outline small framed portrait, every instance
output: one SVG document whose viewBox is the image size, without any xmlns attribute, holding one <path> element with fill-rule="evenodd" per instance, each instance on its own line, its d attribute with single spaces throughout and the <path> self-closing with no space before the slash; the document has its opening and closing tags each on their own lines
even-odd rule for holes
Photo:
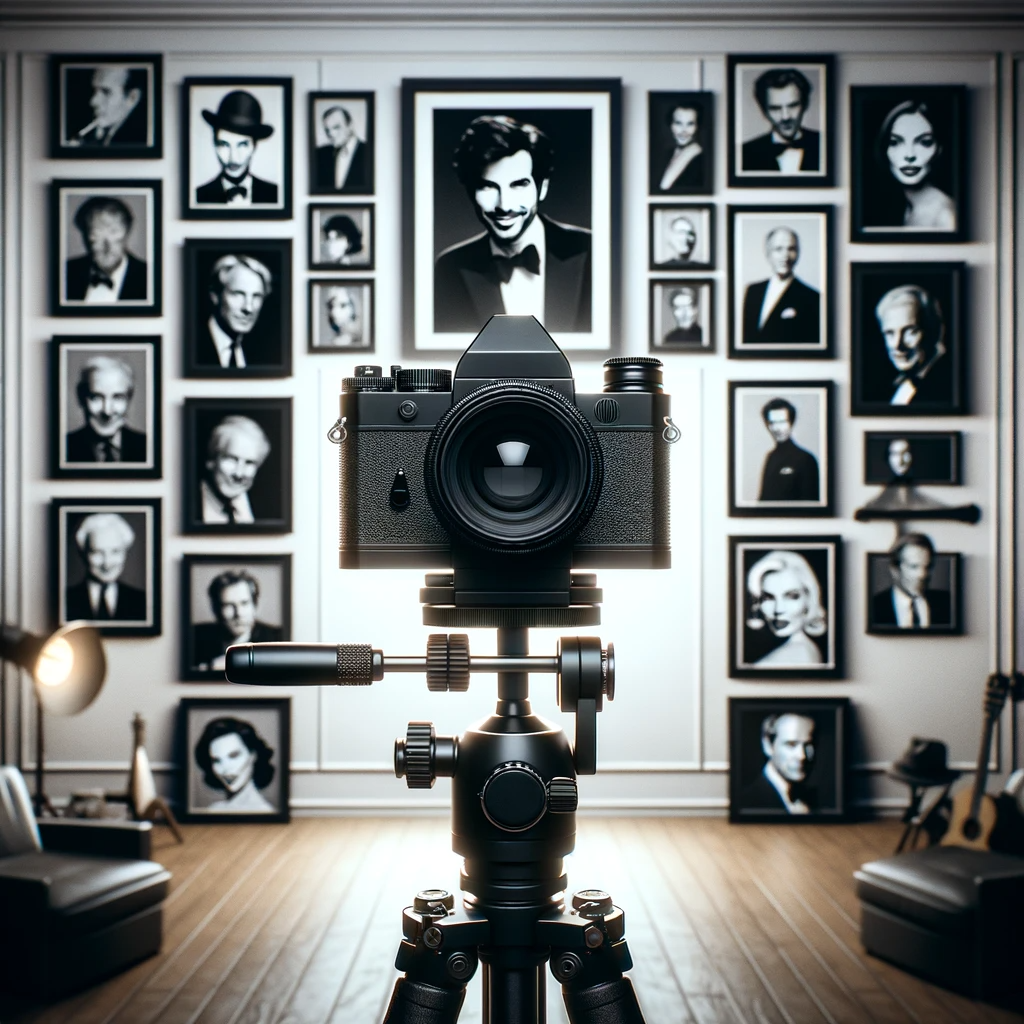
<svg viewBox="0 0 1024 1024">
<path fill-rule="evenodd" d="M 225 651 L 230 645 L 289 641 L 291 637 L 291 554 L 264 555 L 244 554 L 230 557 L 219 555 L 184 555 L 182 563 L 182 680 L 224 681 Z"/>
<path fill-rule="evenodd" d="M 182 218 L 223 220 L 290 219 L 292 214 L 292 78 L 189 78 L 182 80 L 182 135 L 184 141 L 182 175 Z"/>
<path fill-rule="evenodd" d="M 921 532 L 901 533 L 888 552 L 867 554 L 868 601 L 867 614 L 867 630 L 869 634 L 898 635 L 928 634 L 933 635 L 963 635 L 960 554 L 937 552 L 932 538 Z"/>
<path fill-rule="evenodd" d="M 354 270 L 365 271 L 374 269 L 374 204 L 312 204 L 309 208 L 309 239 L 308 270 Z"/>
<path fill-rule="evenodd" d="M 374 116 L 375 96 L 373 92 L 349 92 L 341 93 L 315 92 L 309 94 L 309 138 L 310 195 L 372 195 L 374 191 Z"/>
<path fill-rule="evenodd" d="M 831 235 L 832 207 L 729 207 L 730 358 L 831 358 Z"/>
<path fill-rule="evenodd" d="M 194 378 L 290 377 L 292 365 L 292 243 L 290 239 L 244 239 L 185 239 L 184 244 L 184 289 L 185 311 L 184 377 Z"/>
<path fill-rule="evenodd" d="M 707 278 L 677 278 L 673 279 L 651 279 L 650 284 L 650 331 L 649 348 L 651 352 L 668 351 L 715 352 L 715 326 L 714 321 L 715 281 Z"/>
<path fill-rule="evenodd" d="M 841 538 L 837 536 L 730 536 L 730 675 L 735 678 L 841 679 L 841 643 L 842 616 L 840 606 Z"/>
<path fill-rule="evenodd" d="M 651 196 L 674 195 L 711 195 L 714 191 L 714 94 L 710 92 L 648 92 L 649 192 Z"/>
<path fill-rule="evenodd" d="M 887 485 L 895 482 L 912 484 L 947 485 L 961 485 L 961 459 L 962 433 L 953 431 L 937 432 L 866 432 L 864 442 L 864 483 Z"/>
<path fill-rule="evenodd" d="M 50 157 L 56 159 L 156 159 L 162 157 L 162 56 L 158 54 L 60 54 L 50 56 Z"/>
<path fill-rule="evenodd" d="M 161 314 L 161 218 L 162 184 L 159 180 L 57 180 L 51 182 L 51 316 L 157 316 Z"/>
<path fill-rule="evenodd" d="M 230 398 L 187 398 L 184 405 L 184 533 L 279 534 L 292 532 L 292 402 L 290 398 Z"/>
<path fill-rule="evenodd" d="M 161 339 L 157 336 L 88 336 L 54 336 L 51 345 L 51 477 L 86 479 L 159 479 L 161 475 Z"/>
<path fill-rule="evenodd" d="M 779 697 L 775 698 L 729 698 L 730 822 L 801 823 L 841 822 L 847 819 L 850 706 L 847 697 Z"/>
<path fill-rule="evenodd" d="M 161 499 L 54 499 L 51 504 L 52 556 L 52 619 L 59 625 L 84 619 L 106 636 L 155 636 L 161 634 Z"/>
<path fill-rule="evenodd" d="M 374 281 L 335 278 L 329 279 L 318 278 L 309 280 L 309 349 L 311 353 L 345 350 L 374 351 L 373 297 Z"/>
<path fill-rule="evenodd" d="M 649 235 L 650 243 L 649 270 L 656 271 L 712 270 L 715 266 L 714 224 L 715 209 L 712 205 L 694 204 L 650 204 L 649 209 Z"/>
<path fill-rule="evenodd" d="M 966 269 L 963 263 L 851 263 L 851 415 L 923 416 L 967 414 L 968 409 L 963 325 L 965 321 L 963 300 Z"/>
<path fill-rule="evenodd" d="M 850 91 L 852 136 L 851 159 L 851 240 L 855 242 L 960 242 L 968 239 L 967 140 L 967 87 L 962 85 L 937 85 L 929 86 L 852 86 Z"/>
<path fill-rule="evenodd" d="M 184 698 L 180 703 L 180 716 L 178 761 L 180 768 L 178 818 L 187 823 L 287 823 L 290 818 L 290 698 L 217 698 Z"/>
<path fill-rule="evenodd" d="M 832 432 L 833 383 L 829 381 L 734 381 L 729 383 L 730 459 L 730 516 L 792 517 L 825 516 L 833 515 Z"/>
</svg>

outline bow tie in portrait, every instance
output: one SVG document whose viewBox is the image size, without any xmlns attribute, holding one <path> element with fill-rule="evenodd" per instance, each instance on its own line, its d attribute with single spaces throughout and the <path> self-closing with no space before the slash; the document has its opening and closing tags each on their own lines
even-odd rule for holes
<svg viewBox="0 0 1024 1024">
<path fill-rule="evenodd" d="M 777 156 L 788 150 L 805 150 L 805 140 L 802 138 L 788 142 L 773 143 L 773 153 Z"/>
<path fill-rule="evenodd" d="M 231 185 L 225 189 L 225 198 L 230 201 L 232 199 L 239 196 L 245 199 L 248 195 L 248 190 L 246 187 L 238 185 Z"/>
<path fill-rule="evenodd" d="M 113 289 L 114 285 L 112 278 L 96 267 L 91 266 L 89 276 L 89 287 L 103 285 L 109 288 Z"/>
<path fill-rule="evenodd" d="M 519 253 L 512 256 L 495 255 L 494 264 L 503 283 L 509 283 L 515 267 L 521 267 L 533 274 L 540 274 L 540 259 L 538 251 L 535 245 L 529 245 Z"/>
</svg>

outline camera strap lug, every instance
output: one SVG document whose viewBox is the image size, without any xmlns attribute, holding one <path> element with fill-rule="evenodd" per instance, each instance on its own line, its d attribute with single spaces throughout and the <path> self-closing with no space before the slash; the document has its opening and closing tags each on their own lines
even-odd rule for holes
<svg viewBox="0 0 1024 1024">
<path fill-rule="evenodd" d="M 347 417 L 341 416 L 335 422 L 327 434 L 328 440 L 335 444 L 340 444 L 346 440 L 347 436 L 347 431 L 345 425 Z"/>
<path fill-rule="evenodd" d="M 663 439 L 666 443 L 673 444 L 680 440 L 682 433 L 680 429 L 674 423 L 670 416 L 666 416 L 662 418 L 665 425 L 662 435 Z"/>
</svg>

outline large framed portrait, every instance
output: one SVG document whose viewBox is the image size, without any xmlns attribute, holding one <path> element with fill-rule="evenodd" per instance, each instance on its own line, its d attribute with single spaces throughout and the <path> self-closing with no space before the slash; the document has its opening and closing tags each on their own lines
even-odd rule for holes
<svg viewBox="0 0 1024 1024">
<path fill-rule="evenodd" d="M 84 620 L 107 636 L 155 636 L 161 634 L 161 500 L 157 498 L 77 499 L 54 499 L 51 503 L 51 597 L 52 619 L 58 626 L 74 620 Z"/>
<path fill-rule="evenodd" d="M 966 384 L 966 347 L 964 339 L 964 300 L 966 269 L 964 263 L 851 263 L 851 415 L 919 416 L 962 415 L 969 411 Z"/>
<path fill-rule="evenodd" d="M 292 78 L 225 77 L 188 77 L 182 81 L 182 218 L 223 220 L 290 219 L 292 214 Z"/>
<path fill-rule="evenodd" d="M 178 816 L 185 823 L 287 823 L 290 819 L 290 698 L 184 698 L 180 703 L 178 763 L 180 767 Z"/>
<path fill-rule="evenodd" d="M 665 351 L 715 352 L 715 280 L 708 278 L 676 278 L 672 279 L 651 279 L 650 284 L 650 329 L 649 348 L 650 352 Z"/>
<path fill-rule="evenodd" d="M 715 250 L 714 237 L 715 206 L 702 204 L 653 204 L 649 205 L 649 236 L 650 244 L 649 269 L 653 271 L 672 271 L 711 270 L 715 268 Z"/>
<path fill-rule="evenodd" d="M 714 94 L 710 92 L 648 92 L 648 146 L 649 192 L 652 196 L 694 194 L 709 195 L 714 192 Z"/>
<path fill-rule="evenodd" d="M 617 344 L 619 309 L 620 141 L 621 82 L 617 79 L 403 80 L 403 298 L 405 349 L 462 352 L 493 314 L 534 315 L 564 350 L 608 352 Z"/>
<path fill-rule="evenodd" d="M 184 405 L 184 533 L 271 534 L 291 533 L 292 526 L 292 402 L 290 398 L 186 398 Z"/>
<path fill-rule="evenodd" d="M 868 603 L 867 608 L 867 633 L 897 636 L 920 635 L 963 635 L 961 554 L 938 552 L 931 538 L 922 532 L 900 533 L 889 552 L 867 554 Z"/>
<path fill-rule="evenodd" d="M 864 483 L 885 485 L 896 482 L 918 485 L 922 484 L 951 486 L 961 484 L 961 463 L 962 433 L 952 431 L 890 432 L 868 432 L 864 434 Z"/>
<path fill-rule="evenodd" d="M 162 55 L 158 54 L 60 54 L 50 56 L 50 157 L 56 159 L 154 159 L 162 157 Z"/>
<path fill-rule="evenodd" d="M 968 239 L 967 140 L 967 87 L 962 85 L 902 86 L 852 86 L 850 92 L 852 136 L 851 161 L 852 206 L 850 219 L 852 242 L 960 242 Z"/>
<path fill-rule="evenodd" d="M 314 92 L 309 94 L 308 123 L 310 190 L 311 195 L 372 195 L 374 191 L 374 116 L 375 96 L 373 92 Z"/>
<path fill-rule="evenodd" d="M 729 762 L 730 822 L 797 823 L 841 822 L 847 819 L 848 781 L 851 720 L 848 697 L 805 697 L 741 698 L 729 698 Z"/>
<path fill-rule="evenodd" d="M 157 336 L 55 336 L 51 343 L 51 477 L 86 479 L 159 479 L 161 475 L 161 339 Z"/>
<path fill-rule="evenodd" d="M 829 381 L 734 381 L 729 383 L 730 463 L 729 510 L 730 516 L 829 516 L 833 515 L 832 430 L 833 383 Z"/>
<path fill-rule="evenodd" d="M 240 239 L 185 239 L 184 244 L 184 293 L 185 311 L 184 377 L 215 378 L 290 377 L 292 365 L 292 245 L 291 239 Z"/>
<path fill-rule="evenodd" d="M 345 350 L 374 351 L 374 281 L 342 278 L 315 278 L 308 281 L 309 299 L 309 349 L 310 353 Z"/>
<path fill-rule="evenodd" d="M 842 678 L 841 649 L 842 614 L 839 605 L 841 590 L 841 538 L 837 536 L 730 536 L 730 676 L 737 678 L 833 679 Z"/>
<path fill-rule="evenodd" d="M 374 204 L 311 204 L 309 208 L 309 235 L 308 270 L 354 270 L 365 271 L 374 269 L 375 248 L 374 239 Z"/>
<path fill-rule="evenodd" d="M 730 300 L 730 358 L 832 358 L 831 315 L 831 207 L 732 207 L 728 207 Z"/>
<path fill-rule="evenodd" d="M 161 222 L 162 183 L 158 180 L 80 180 L 56 179 L 51 184 L 51 316 L 157 316 L 161 314 Z"/>
<path fill-rule="evenodd" d="M 224 681 L 226 648 L 235 644 L 290 641 L 291 637 L 291 554 L 243 554 L 230 556 L 187 554 L 183 557 L 181 586 L 182 606 L 182 680 Z"/>
<path fill-rule="evenodd" d="M 834 59 L 832 55 L 794 54 L 770 54 L 766 55 L 729 55 L 727 61 L 728 113 L 728 174 L 730 187 L 785 188 L 811 188 L 834 185 Z"/>
</svg>

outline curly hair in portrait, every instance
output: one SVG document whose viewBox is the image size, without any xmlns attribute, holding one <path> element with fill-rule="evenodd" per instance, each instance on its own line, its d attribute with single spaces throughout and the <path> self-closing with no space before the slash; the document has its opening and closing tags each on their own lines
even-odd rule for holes
<svg viewBox="0 0 1024 1024">
<path fill-rule="evenodd" d="M 812 637 L 823 636 L 828 627 L 828 620 L 821 598 L 820 584 L 815 573 L 805 558 L 796 552 L 788 551 L 773 551 L 761 558 L 750 570 L 747 577 L 747 587 L 751 600 L 751 615 L 747 623 L 749 628 L 759 630 L 766 624 L 761 609 L 764 578 L 771 573 L 790 572 L 795 576 L 807 599 L 807 612 L 802 627 L 803 632 Z"/>
<path fill-rule="evenodd" d="M 454 152 L 453 166 L 460 183 L 471 196 L 481 181 L 484 169 L 497 161 L 521 151 L 527 151 L 532 157 L 532 176 L 539 189 L 543 182 L 550 179 L 554 166 L 554 154 L 551 142 L 547 135 L 536 126 L 521 123 L 508 115 L 484 115 L 473 120 L 463 134 Z"/>
<path fill-rule="evenodd" d="M 350 256 L 361 252 L 363 248 L 363 235 L 356 223 L 350 216 L 343 214 L 334 214 L 324 221 L 322 228 L 323 235 L 326 239 L 332 234 L 344 237 L 348 243 L 345 254 Z"/>
<path fill-rule="evenodd" d="M 253 772 L 253 783 L 257 789 L 263 789 L 271 783 L 275 774 L 275 767 L 270 763 L 274 752 L 259 735 L 251 724 L 233 717 L 222 717 L 210 721 L 206 726 L 194 749 L 195 762 L 203 773 L 203 781 L 212 789 L 226 791 L 226 788 L 214 773 L 210 753 L 210 746 L 216 739 L 236 733 L 250 752 L 254 752 L 257 756 Z"/>
<path fill-rule="evenodd" d="M 767 116 L 768 106 L 768 93 L 770 89 L 781 90 L 793 84 L 799 92 L 802 105 L 806 111 L 809 104 L 813 87 L 809 79 L 798 68 L 771 68 L 759 75 L 754 84 L 754 91 L 755 97 L 763 113 Z"/>
</svg>

